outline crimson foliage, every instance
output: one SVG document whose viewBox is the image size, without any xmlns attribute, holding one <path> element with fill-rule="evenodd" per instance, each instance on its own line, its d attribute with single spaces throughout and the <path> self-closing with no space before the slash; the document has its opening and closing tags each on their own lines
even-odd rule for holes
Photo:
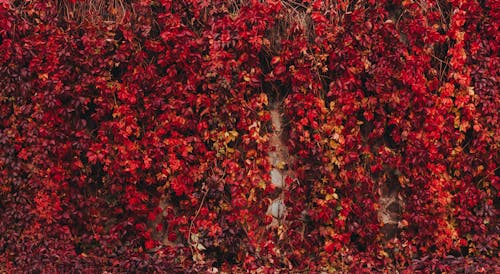
<svg viewBox="0 0 500 274">
<path fill-rule="evenodd" d="M 496 1 L 434 0 L 340 1 L 179 1 L 157 0 L 128 2 L 131 8 L 120 22 L 85 23 L 63 18 L 53 1 L 0 1 L 0 270 L 33 272 L 160 271 L 170 272 L 205 271 L 214 267 L 227 271 L 291 269 L 313 271 L 348 271 L 413 270 L 493 272 L 498 261 L 499 151 L 500 135 L 498 78 L 500 70 L 498 36 L 500 3 Z M 287 220 L 279 229 L 266 229 L 268 197 L 273 191 L 269 174 L 269 101 L 280 100 L 286 117 L 289 149 L 295 160 L 296 180 L 288 180 L 286 194 Z M 395 237 L 387 240 L 377 217 L 381 187 L 389 184 L 405 203 Z"/>
</svg>

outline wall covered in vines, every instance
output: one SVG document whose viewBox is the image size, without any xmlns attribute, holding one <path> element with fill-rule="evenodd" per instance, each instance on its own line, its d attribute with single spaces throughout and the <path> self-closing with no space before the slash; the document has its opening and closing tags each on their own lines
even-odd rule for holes
<svg viewBox="0 0 500 274">
<path fill-rule="evenodd" d="M 271 272 L 275 271 L 346 272 L 498 272 L 500 183 L 500 120 L 499 1 L 429 0 L 253 1 L 150 0 L 108 1 L 18 1 L 0 0 L 0 272 L 153 272 Z M 276 226 L 267 210 L 276 192 L 270 173 L 271 105 L 278 105 L 283 116 L 284 140 L 288 149 L 295 178 L 286 178 L 283 194 L 286 213 Z"/>
</svg>

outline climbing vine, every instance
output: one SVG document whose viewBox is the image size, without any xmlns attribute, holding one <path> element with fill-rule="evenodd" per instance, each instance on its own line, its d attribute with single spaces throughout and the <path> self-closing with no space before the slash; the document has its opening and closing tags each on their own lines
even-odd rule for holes
<svg viewBox="0 0 500 274">
<path fill-rule="evenodd" d="M 498 272 L 498 238 L 500 102 L 498 90 L 499 65 L 497 33 L 500 16 L 498 1 L 425 0 L 347 1 L 171 1 L 167 0 L 95 1 L 0 1 L 0 270 L 11 272 L 146 272 L 269 271 L 350 272 L 371 271 Z M 271 110 L 276 107 L 283 119 L 280 138 L 293 161 L 286 164 L 293 176 L 284 176 L 282 200 L 286 214 L 276 227 L 267 211 L 278 191 L 272 181 L 272 123 Z"/>
</svg>

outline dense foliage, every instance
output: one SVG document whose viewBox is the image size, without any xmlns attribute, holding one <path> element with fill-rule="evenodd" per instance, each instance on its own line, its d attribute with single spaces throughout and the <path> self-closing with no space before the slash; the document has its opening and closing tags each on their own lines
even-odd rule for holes
<svg viewBox="0 0 500 274">
<path fill-rule="evenodd" d="M 498 208 L 500 203 L 499 38 L 500 2 L 455 0 L 317 1 L 198 1 L 140 0 L 123 1 L 123 15 L 111 20 L 77 20 L 61 11 L 86 1 L 1 1 L 0 6 L 0 271 L 45 272 L 159 271 L 174 272 L 220 270 L 239 271 L 303 270 L 308 271 L 387 271 L 402 270 L 498 272 L 499 240 Z M 269 104 L 278 99 L 286 116 L 288 148 L 295 159 L 296 180 L 287 180 L 286 199 L 287 219 L 279 228 L 265 228 L 271 218 L 265 214 L 274 188 L 270 183 L 269 142 Z M 381 186 L 388 185 L 405 202 L 394 237 L 386 237 L 377 214 Z M 110 17 L 118 10 L 109 8 Z"/>
</svg>

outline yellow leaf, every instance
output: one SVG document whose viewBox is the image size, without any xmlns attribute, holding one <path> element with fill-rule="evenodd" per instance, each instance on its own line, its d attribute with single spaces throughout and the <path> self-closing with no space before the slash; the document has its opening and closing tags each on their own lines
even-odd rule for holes
<svg viewBox="0 0 500 274">
<path fill-rule="evenodd" d="M 329 143 L 330 147 L 334 149 L 335 147 L 336 149 L 337 145 L 335 141 L 331 139 L 330 139 Z"/>
<path fill-rule="evenodd" d="M 468 121 L 463 121 L 460 123 L 460 127 L 459 130 L 463 132 L 467 131 L 467 130 L 470 126 Z"/>
<path fill-rule="evenodd" d="M 268 105 L 268 99 L 267 94 L 263 93 L 261 93 L 260 96 L 260 100 L 264 105 Z"/>
<path fill-rule="evenodd" d="M 38 78 L 42 80 L 47 80 L 48 78 L 48 73 L 42 73 L 44 74 L 40 74 L 39 73 Z"/>
<path fill-rule="evenodd" d="M 325 198 L 327 201 L 335 199 L 336 200 L 339 198 L 337 193 L 332 193 L 334 194 L 327 194 Z"/>
<path fill-rule="evenodd" d="M 250 191 L 250 193 L 248 199 L 249 202 L 253 202 L 256 201 L 255 189 L 252 188 Z"/>
<path fill-rule="evenodd" d="M 382 250 L 380 250 L 380 255 L 384 256 L 385 257 L 389 257 L 389 254 L 386 252 Z"/>
<path fill-rule="evenodd" d="M 239 133 L 238 132 L 233 130 L 234 131 L 231 131 L 229 132 L 230 136 L 234 138 L 238 137 Z"/>
</svg>

